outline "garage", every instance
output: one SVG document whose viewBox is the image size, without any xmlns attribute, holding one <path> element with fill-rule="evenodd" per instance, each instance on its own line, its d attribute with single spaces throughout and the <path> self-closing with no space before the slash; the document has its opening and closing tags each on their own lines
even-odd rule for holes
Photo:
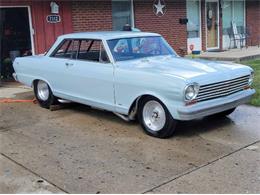
<svg viewBox="0 0 260 195">
<path fill-rule="evenodd" d="M 12 75 L 13 71 L 12 62 L 17 56 L 25 56 L 37 54 L 42 54 L 48 50 L 55 41 L 57 37 L 63 34 L 71 33 L 73 31 L 72 25 L 71 2 L 67 1 L 60 1 L 56 2 L 48 1 L 41 1 L 19 0 L 14 1 L 6 0 L 2 0 L 0 3 L 0 77 L 1 81 L 13 81 Z M 59 21 L 51 21 L 47 18 L 59 18 Z M 56 9 L 52 10 L 54 6 Z"/>
<path fill-rule="evenodd" d="M 32 55 L 32 43 L 33 45 L 30 29 L 31 22 L 30 17 L 29 7 L 1 7 L 0 10 L 1 15 L 0 19 L 0 23 L 1 51 L 1 64 L 0 62 L 1 70 L 1 80 L 13 80 L 12 75 L 13 71 L 12 63 L 16 56 L 25 56 Z"/>
</svg>

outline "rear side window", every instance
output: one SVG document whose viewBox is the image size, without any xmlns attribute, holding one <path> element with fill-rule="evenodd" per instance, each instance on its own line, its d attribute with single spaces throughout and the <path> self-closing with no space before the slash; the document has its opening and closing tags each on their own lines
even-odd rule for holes
<svg viewBox="0 0 260 195">
<path fill-rule="evenodd" d="M 56 50 L 52 56 L 52 57 L 63 58 L 75 59 L 77 55 L 78 50 L 80 45 L 80 40 L 66 40 L 62 42 L 62 43 Z"/>
<path fill-rule="evenodd" d="M 81 40 L 79 53 L 78 54 L 77 59 L 82 60 L 93 61 L 105 63 L 108 63 L 109 61 L 107 54 L 104 48 L 101 40 Z"/>
</svg>

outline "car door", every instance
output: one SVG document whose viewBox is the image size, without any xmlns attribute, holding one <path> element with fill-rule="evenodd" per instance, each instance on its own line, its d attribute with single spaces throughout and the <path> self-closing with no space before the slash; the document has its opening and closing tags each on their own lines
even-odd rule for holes
<svg viewBox="0 0 260 195">
<path fill-rule="evenodd" d="M 113 64 L 109 60 L 106 52 L 104 48 L 101 40 L 83 39 L 79 41 L 78 50 L 75 55 L 72 55 L 72 58 L 66 62 L 64 74 L 65 78 L 63 79 L 67 86 L 64 86 L 68 92 L 69 99 L 96 107 L 104 109 L 114 111 L 114 94 L 113 71 Z"/>
<path fill-rule="evenodd" d="M 68 75 L 68 67 L 74 64 L 75 57 L 77 53 L 79 45 L 79 40 L 67 39 L 65 39 L 60 43 L 51 55 L 47 58 L 45 58 L 44 66 L 41 67 L 44 69 L 44 75 L 42 75 L 47 81 L 50 85 L 55 95 L 59 97 L 64 98 L 64 94 L 65 95 L 71 94 L 71 90 L 68 86 L 69 84 L 67 79 L 66 78 L 71 75 Z"/>
</svg>

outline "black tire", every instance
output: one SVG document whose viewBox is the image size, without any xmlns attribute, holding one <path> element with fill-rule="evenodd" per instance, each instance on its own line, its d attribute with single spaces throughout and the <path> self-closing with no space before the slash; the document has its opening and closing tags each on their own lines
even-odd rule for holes
<svg viewBox="0 0 260 195">
<path fill-rule="evenodd" d="M 145 133 L 151 136 L 159 138 L 168 138 L 172 136 L 173 136 L 174 133 L 176 128 L 177 122 L 171 115 L 165 105 L 158 99 L 154 97 L 148 96 L 146 97 L 140 101 L 138 108 L 138 119 Z M 147 103 L 152 101 L 153 103 L 154 101 L 160 104 L 164 111 L 165 115 L 165 123 L 160 123 L 163 124 L 164 124 L 163 127 L 158 130 L 155 131 L 150 128 L 146 123 L 144 120 L 144 108 Z"/>
<path fill-rule="evenodd" d="M 49 109 L 51 105 L 56 104 L 58 103 L 58 99 L 54 96 L 51 89 L 47 83 L 46 83 L 48 87 L 49 93 L 48 98 L 45 100 L 41 99 L 40 95 L 38 93 L 38 83 L 40 82 L 44 82 L 40 80 L 36 80 L 38 81 L 35 81 L 33 86 L 34 90 L 34 93 L 37 100 L 40 106 L 44 108 Z"/>
<path fill-rule="evenodd" d="M 215 117 L 225 117 L 229 115 L 235 111 L 236 107 L 231 109 L 218 113 L 215 114 L 211 116 Z"/>
</svg>

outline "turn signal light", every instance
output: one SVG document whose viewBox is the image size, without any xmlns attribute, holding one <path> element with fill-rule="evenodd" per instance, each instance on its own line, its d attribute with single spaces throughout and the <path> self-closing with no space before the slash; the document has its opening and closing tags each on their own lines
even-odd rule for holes
<svg viewBox="0 0 260 195">
<path fill-rule="evenodd" d="M 245 86 L 244 89 L 245 90 L 252 88 L 248 85 L 249 86 Z"/>
<path fill-rule="evenodd" d="M 186 106 L 192 105 L 198 102 L 196 101 L 198 100 L 192 100 L 190 101 L 185 103 Z"/>
</svg>

